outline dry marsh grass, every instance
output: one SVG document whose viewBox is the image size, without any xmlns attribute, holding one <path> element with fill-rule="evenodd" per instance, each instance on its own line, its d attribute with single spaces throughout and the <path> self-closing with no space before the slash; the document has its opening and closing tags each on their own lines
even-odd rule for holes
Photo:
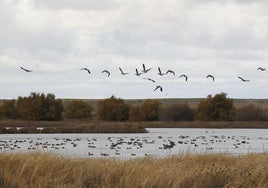
<svg viewBox="0 0 268 188">
<path fill-rule="evenodd" d="M 0 187 L 8 188 L 13 187 L 23 188 L 40 187 L 74 187 L 78 188 L 87 187 L 142 187 L 146 188 L 153 187 L 171 187 L 194 188 L 213 188 L 224 187 L 228 188 L 235 187 L 250 187 L 261 188 L 268 187 L 268 154 L 251 154 L 239 156 L 234 156 L 221 154 L 209 155 L 191 155 L 189 154 L 161 159 L 151 158 L 145 158 L 132 160 L 106 159 L 68 158 L 58 156 L 49 154 L 33 153 L 28 154 L 0 154 Z"/>
</svg>

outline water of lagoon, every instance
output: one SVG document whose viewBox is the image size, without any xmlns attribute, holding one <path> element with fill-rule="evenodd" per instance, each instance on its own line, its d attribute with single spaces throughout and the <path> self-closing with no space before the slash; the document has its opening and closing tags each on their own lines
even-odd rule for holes
<svg viewBox="0 0 268 188">
<path fill-rule="evenodd" d="M 131 134 L 6 134 L 0 135 L 0 152 L 22 152 L 37 151 L 54 153 L 70 157 L 108 157 L 133 158 L 146 156 L 163 157 L 173 155 L 178 155 L 186 153 L 228 153 L 235 154 L 258 153 L 268 152 L 268 129 L 203 129 L 181 128 L 148 128 L 149 133 Z"/>
</svg>

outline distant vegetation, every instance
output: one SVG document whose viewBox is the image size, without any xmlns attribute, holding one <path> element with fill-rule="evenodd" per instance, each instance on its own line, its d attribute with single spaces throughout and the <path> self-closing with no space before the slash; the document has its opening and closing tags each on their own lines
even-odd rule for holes
<svg viewBox="0 0 268 188">
<path fill-rule="evenodd" d="M 125 102 L 123 99 L 117 99 L 117 98 L 113 96 L 109 98 L 99 101 L 98 106 L 98 116 L 99 120 L 114 121 L 124 121 L 128 120 L 129 114 L 129 107 Z"/>
<path fill-rule="evenodd" d="M 92 117 L 92 111 L 93 109 L 90 104 L 81 100 L 73 100 L 72 102 L 65 107 L 64 113 L 64 117 L 67 119 L 91 119 Z"/>
<path fill-rule="evenodd" d="M 125 102 L 127 101 L 114 96 L 98 101 L 95 105 L 85 100 L 70 100 L 64 105 L 61 99 L 56 99 L 54 94 L 46 94 L 32 93 L 27 97 L 18 97 L 18 99 L 8 100 L 3 100 L 0 106 L 0 119 L 30 120 L 39 121 L 72 120 L 76 119 L 81 120 L 117 121 L 130 121 L 134 122 L 151 121 L 268 121 L 267 109 L 264 109 L 260 106 L 265 102 L 261 101 L 257 104 L 247 103 L 243 104 L 238 101 L 235 107 L 233 99 L 228 98 L 226 93 L 221 93 L 214 96 L 209 95 L 206 99 L 199 100 L 195 107 L 185 102 L 181 102 L 174 100 L 176 102 L 163 103 L 161 99 L 149 99 L 133 102 Z"/>
<path fill-rule="evenodd" d="M 131 106 L 130 113 L 129 121 L 157 121 L 159 118 L 159 111 L 161 104 L 159 101 L 150 99 L 147 99 L 139 105 L 135 105 Z"/>
<path fill-rule="evenodd" d="M 244 187 L 250 187 L 263 188 L 268 186 L 268 172 L 267 168 L 268 154 L 263 154 L 231 155 L 217 154 L 192 155 L 188 154 L 160 159 L 150 157 L 146 157 L 141 159 L 129 160 L 101 159 L 73 158 L 67 158 L 54 155 L 37 153 L 17 154 L 0 153 L 0 187 L 4 188 L 17 187 L 74 187 L 78 188 L 87 187 L 128 187 L 132 188 L 137 187 L 172 187 L 195 188 Z"/>
<path fill-rule="evenodd" d="M 208 96 L 206 100 L 201 101 L 198 105 L 197 109 L 196 110 L 196 114 L 195 119 L 199 120 L 210 121 L 229 121 L 234 119 L 235 115 L 235 109 L 233 104 L 233 100 L 229 98 L 227 98 L 227 94 L 223 93 L 219 94 L 217 94 L 213 97 L 210 95 Z"/>
</svg>

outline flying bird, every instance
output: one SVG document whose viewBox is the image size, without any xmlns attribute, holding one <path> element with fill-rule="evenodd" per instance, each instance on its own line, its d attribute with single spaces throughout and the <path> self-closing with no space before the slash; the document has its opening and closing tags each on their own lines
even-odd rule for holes
<svg viewBox="0 0 268 188">
<path fill-rule="evenodd" d="M 165 74 L 172 73 L 175 77 L 175 72 L 171 70 L 169 70 L 165 72 L 167 73 Z"/>
<path fill-rule="evenodd" d="M 209 75 L 206 76 L 206 78 L 212 78 L 213 82 L 215 80 L 214 77 L 215 76 L 213 76 L 209 74 Z"/>
<path fill-rule="evenodd" d="M 180 75 L 180 78 L 184 77 L 186 82 L 187 82 L 188 78 L 185 74 L 181 74 L 183 75 Z"/>
<path fill-rule="evenodd" d="M 136 72 L 135 75 L 138 76 L 142 75 L 144 73 L 139 73 L 137 69 L 136 68 Z"/>
<path fill-rule="evenodd" d="M 142 72 L 145 73 L 146 73 L 152 69 L 153 68 L 150 68 L 146 69 L 145 64 L 143 64 L 143 68 Z"/>
<path fill-rule="evenodd" d="M 244 82 L 249 82 L 251 80 L 247 80 L 243 78 L 238 76 L 239 79 Z"/>
<path fill-rule="evenodd" d="M 160 89 L 161 93 L 163 90 L 164 89 L 160 86 L 155 86 L 157 87 L 153 90 L 156 91 L 158 89 Z"/>
<path fill-rule="evenodd" d="M 29 70 L 22 67 L 19 68 L 23 70 L 26 72 L 34 72 L 31 70 Z"/>
<path fill-rule="evenodd" d="M 142 78 L 148 80 L 155 83 L 155 80 L 154 80 L 150 78 Z"/>
<path fill-rule="evenodd" d="M 90 74 L 91 74 L 90 70 L 87 68 L 83 68 L 79 70 L 84 70 L 88 72 Z"/>
<path fill-rule="evenodd" d="M 102 73 L 107 73 L 109 78 L 110 75 L 110 72 L 107 70 L 103 70 Z"/>
<path fill-rule="evenodd" d="M 123 71 L 119 66 L 119 69 L 122 75 L 125 75 L 130 73 L 123 72 Z"/>
<path fill-rule="evenodd" d="M 158 73 L 157 74 L 161 76 L 165 75 L 165 73 L 162 73 L 160 67 L 158 67 Z"/>
<path fill-rule="evenodd" d="M 266 69 L 262 67 L 258 67 L 257 71 L 258 70 L 265 71 Z"/>
</svg>

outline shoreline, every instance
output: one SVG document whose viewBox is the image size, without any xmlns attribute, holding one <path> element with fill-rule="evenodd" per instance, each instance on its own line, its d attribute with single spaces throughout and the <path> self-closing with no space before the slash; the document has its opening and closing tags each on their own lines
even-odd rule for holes
<svg viewBox="0 0 268 188">
<path fill-rule="evenodd" d="M 201 128 L 226 129 L 224 128 L 233 129 L 231 128 L 240 129 L 268 129 L 268 121 L 246 122 L 239 122 L 235 121 L 229 122 L 194 121 L 190 122 L 182 121 L 165 121 L 143 122 L 119 122 L 84 120 L 73 120 L 51 121 L 33 121 L 11 120 L 0 120 L 0 134 L 4 134 L 35 133 L 147 133 L 146 128 Z"/>
</svg>

